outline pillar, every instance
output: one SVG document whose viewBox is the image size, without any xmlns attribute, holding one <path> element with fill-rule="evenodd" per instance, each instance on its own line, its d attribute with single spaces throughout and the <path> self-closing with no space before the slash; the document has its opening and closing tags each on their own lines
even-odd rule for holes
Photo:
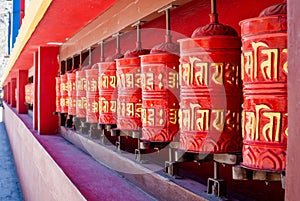
<svg viewBox="0 0 300 201">
<path fill-rule="evenodd" d="M 11 96 L 10 92 L 11 88 L 11 84 L 12 83 L 8 82 L 7 87 L 7 103 L 10 104 L 11 104 L 11 101 L 10 94 Z"/>
<path fill-rule="evenodd" d="M 15 94 L 16 88 L 16 78 L 12 78 L 11 81 L 10 97 L 10 102 L 12 107 L 16 107 L 16 100 L 15 96 L 16 98 L 16 92 Z"/>
<path fill-rule="evenodd" d="M 34 130 L 38 130 L 38 86 L 39 88 L 38 79 L 38 53 L 37 51 L 33 53 L 34 72 L 33 81 L 34 85 L 33 88 L 34 92 L 33 90 L 33 128 Z"/>
<path fill-rule="evenodd" d="M 21 114 L 27 114 L 28 112 L 28 108 L 26 104 L 25 103 L 25 85 L 27 84 L 28 78 L 28 71 L 26 70 L 19 70 L 17 73 L 17 88 L 18 90 L 16 104 L 17 112 Z"/>
<path fill-rule="evenodd" d="M 57 74 L 59 66 L 58 61 L 58 57 L 59 47 L 39 47 L 38 54 L 38 74 L 37 78 L 39 83 L 37 88 L 38 90 L 37 97 L 38 95 L 38 111 L 37 109 L 38 117 L 38 132 L 41 134 L 56 134 L 58 129 L 58 116 L 54 114 L 56 106 L 55 82 L 55 78 Z"/>
<path fill-rule="evenodd" d="M 300 126 L 299 122 L 300 116 L 300 95 L 299 91 L 300 81 L 299 77 L 300 77 L 299 65 L 300 59 L 299 54 L 300 56 L 300 26 L 297 25 L 300 23 L 300 5 L 298 0 L 288 0 L 287 4 L 288 16 L 288 71 L 288 129 L 287 156 L 286 183 L 285 200 L 288 201 L 300 200 L 300 193 L 299 189 L 300 183 L 300 170 L 299 172 L 300 156 L 299 158 L 300 148 L 299 144 L 300 140 Z"/>
<path fill-rule="evenodd" d="M 3 94 L 3 99 L 6 103 L 7 101 L 7 85 L 6 83 L 3 87 L 3 91 L 4 89 Z"/>
</svg>

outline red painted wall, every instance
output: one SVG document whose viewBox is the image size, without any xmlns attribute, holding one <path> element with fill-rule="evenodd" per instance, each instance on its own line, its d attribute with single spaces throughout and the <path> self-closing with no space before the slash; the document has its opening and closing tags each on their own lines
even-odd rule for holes
<svg viewBox="0 0 300 201">
<path fill-rule="evenodd" d="M 210 1 L 206 0 L 193 0 L 193 1 L 171 11 L 171 27 L 173 39 L 173 42 L 177 42 L 178 39 L 190 37 L 192 33 L 197 27 L 205 25 L 209 23 Z M 240 28 L 239 23 L 240 21 L 248 18 L 257 17 L 264 8 L 282 2 L 282 0 L 266 0 L 262 1 L 240 0 L 221 0 L 217 2 L 217 11 L 219 15 L 219 22 L 231 26 L 240 34 Z M 143 48 L 147 49 L 151 49 L 153 46 L 164 42 L 165 30 L 165 15 L 164 15 L 154 20 L 146 23 L 142 26 L 141 40 Z M 121 51 L 124 54 L 127 50 L 131 50 L 135 48 L 136 34 L 136 30 L 134 30 L 129 32 L 123 33 L 120 39 Z M 115 54 L 116 42 L 114 38 L 108 42 L 105 42 L 105 57 Z M 94 50 L 95 58 L 92 62 L 99 62 L 100 56 L 100 50 Z"/>
</svg>

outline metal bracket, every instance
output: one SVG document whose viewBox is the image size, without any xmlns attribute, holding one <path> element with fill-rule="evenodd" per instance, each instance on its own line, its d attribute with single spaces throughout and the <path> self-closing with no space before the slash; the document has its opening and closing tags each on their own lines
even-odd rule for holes
<svg viewBox="0 0 300 201">
<path fill-rule="evenodd" d="M 222 179 L 220 179 L 208 178 L 207 193 L 210 194 L 211 194 L 218 197 L 222 197 L 226 196 L 226 184 L 224 180 Z"/>
</svg>

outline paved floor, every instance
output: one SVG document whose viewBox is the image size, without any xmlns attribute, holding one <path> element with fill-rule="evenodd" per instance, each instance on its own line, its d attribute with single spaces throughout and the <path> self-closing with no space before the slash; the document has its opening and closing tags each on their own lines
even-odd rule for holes
<svg viewBox="0 0 300 201">
<path fill-rule="evenodd" d="M 23 199 L 22 194 L 20 188 L 19 182 L 16 171 L 14 161 L 11 150 L 10 145 L 5 127 L 2 121 L 2 110 L 3 108 L 1 106 L 0 111 L 0 201 L 22 201 Z"/>
</svg>

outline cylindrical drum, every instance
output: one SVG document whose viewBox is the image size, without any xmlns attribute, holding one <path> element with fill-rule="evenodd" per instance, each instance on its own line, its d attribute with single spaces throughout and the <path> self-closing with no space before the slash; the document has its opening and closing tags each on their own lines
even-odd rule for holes
<svg viewBox="0 0 300 201">
<path fill-rule="evenodd" d="M 60 92 L 61 96 L 60 101 L 61 113 L 68 113 L 68 90 L 67 79 L 67 75 L 65 74 L 60 76 Z"/>
<path fill-rule="evenodd" d="M 240 22 L 242 38 L 242 69 L 244 92 L 243 117 L 242 121 L 243 129 L 243 161 L 242 165 L 248 168 L 253 169 L 276 171 L 283 171 L 286 167 L 286 151 L 288 131 L 287 88 L 287 77 L 288 73 L 287 58 L 287 14 L 276 14 L 278 15 L 260 17 L 248 19 Z"/>
<path fill-rule="evenodd" d="M 228 153 L 241 152 L 242 143 L 242 139 L 240 127 L 240 118 L 242 99 L 242 90 L 240 74 L 240 49 L 241 43 L 239 37 L 230 35 L 211 35 L 207 36 L 201 36 L 179 40 L 180 44 L 180 87 L 180 116 L 179 120 L 180 124 L 180 149 L 190 152 L 203 153 Z"/>
<path fill-rule="evenodd" d="M 68 97 L 68 114 L 71 115 L 75 115 L 76 113 L 76 76 L 75 72 L 69 72 L 71 73 L 66 73 L 67 75 L 67 79 Z"/>
<path fill-rule="evenodd" d="M 169 53 L 163 53 L 159 54 L 150 54 L 141 56 L 142 88 L 142 140 L 157 142 L 171 142 L 177 134 L 179 128 L 178 121 L 179 99 L 179 87 L 178 78 L 179 56 Z"/>
<path fill-rule="evenodd" d="M 81 71 L 76 71 L 76 118 L 86 118 L 86 93 L 87 87 L 86 74 L 84 70 L 79 70 Z"/>
<path fill-rule="evenodd" d="M 30 84 L 25 85 L 25 102 L 28 104 L 33 104 L 33 83 L 28 83 Z M 17 96 L 17 93 L 16 94 Z"/>
<path fill-rule="evenodd" d="M 94 68 L 86 70 L 85 69 L 87 82 L 86 101 L 87 99 L 86 121 L 89 123 L 98 123 L 99 113 L 99 108 L 98 104 L 99 100 L 98 83 L 98 67 L 99 66 L 95 65 L 96 68 L 92 67 Z"/>
<path fill-rule="evenodd" d="M 99 64 L 98 62 L 99 75 L 98 79 L 99 97 L 99 124 L 116 124 L 117 122 L 117 98 L 118 94 L 117 89 L 116 66 L 116 62 L 100 62 Z"/>
<path fill-rule="evenodd" d="M 124 58 L 116 60 L 117 69 L 116 73 L 117 77 L 118 91 L 118 107 L 117 105 L 118 110 L 117 115 L 118 115 L 117 122 L 117 126 L 119 129 L 130 130 L 137 130 L 142 129 L 141 113 L 142 105 L 142 97 L 141 80 L 141 76 L 140 57 L 134 57 L 132 58 Z"/>
<path fill-rule="evenodd" d="M 56 92 L 56 109 L 55 111 L 60 113 L 61 111 L 60 101 L 61 97 L 60 88 L 60 77 L 55 77 L 56 83 L 56 90 L 55 88 Z"/>
</svg>

